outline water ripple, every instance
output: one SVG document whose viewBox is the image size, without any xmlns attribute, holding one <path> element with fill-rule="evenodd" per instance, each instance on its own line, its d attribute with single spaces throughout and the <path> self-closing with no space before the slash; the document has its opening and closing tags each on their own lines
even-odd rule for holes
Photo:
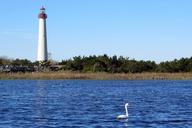
<svg viewBox="0 0 192 128">
<path fill-rule="evenodd" d="M 0 127 L 5 128 L 19 127 L 30 128 L 81 128 L 124 128 L 139 128 L 144 127 L 155 128 L 170 127 L 179 128 L 183 127 L 188 128 L 192 127 L 192 105 L 191 101 L 192 97 L 192 81 L 97 81 L 67 80 L 39 81 L 17 80 L 15 81 L 0 81 Z M 120 114 L 124 114 L 124 103 L 128 101 L 130 103 L 129 110 L 129 120 L 117 121 L 116 116 Z"/>
</svg>

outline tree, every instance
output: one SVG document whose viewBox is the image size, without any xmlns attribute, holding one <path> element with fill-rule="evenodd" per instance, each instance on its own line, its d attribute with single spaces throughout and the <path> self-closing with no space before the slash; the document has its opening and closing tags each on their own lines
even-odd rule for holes
<svg viewBox="0 0 192 128">
<path fill-rule="evenodd" d="M 32 65 L 32 62 L 26 59 L 15 59 L 17 60 L 13 60 L 11 64 L 14 65 L 29 65 L 27 66 Z"/>
</svg>

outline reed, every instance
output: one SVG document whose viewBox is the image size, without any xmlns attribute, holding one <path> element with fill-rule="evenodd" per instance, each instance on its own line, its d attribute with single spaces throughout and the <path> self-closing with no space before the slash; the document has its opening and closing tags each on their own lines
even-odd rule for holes
<svg viewBox="0 0 192 128">
<path fill-rule="evenodd" d="M 0 73 L 0 79 L 86 79 L 105 80 L 192 80 L 192 73 L 148 73 L 150 72 L 142 73 L 107 73 L 103 72 L 93 73 L 84 73 L 67 71 L 63 71 L 61 72 L 41 72 L 23 73 Z"/>
</svg>

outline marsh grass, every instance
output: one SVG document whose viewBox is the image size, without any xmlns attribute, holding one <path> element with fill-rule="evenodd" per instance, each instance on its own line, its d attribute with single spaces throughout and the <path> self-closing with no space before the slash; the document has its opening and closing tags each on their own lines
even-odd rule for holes
<svg viewBox="0 0 192 128">
<path fill-rule="evenodd" d="M 60 72 L 41 72 L 23 73 L 0 73 L 0 79 L 83 79 L 108 80 L 192 80 L 192 73 L 107 73 L 103 72 L 93 73 L 84 73 L 67 71 L 64 71 Z"/>
</svg>

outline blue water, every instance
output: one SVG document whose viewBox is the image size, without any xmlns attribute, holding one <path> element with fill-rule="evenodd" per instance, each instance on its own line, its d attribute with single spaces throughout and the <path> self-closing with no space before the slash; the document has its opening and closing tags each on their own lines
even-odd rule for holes
<svg viewBox="0 0 192 128">
<path fill-rule="evenodd" d="M 0 128 L 128 128 L 192 128 L 192 81 L 105 81 L 83 80 L 56 80 L 42 81 L 20 80 L 10 81 L 12 80 L 2 80 L 0 83 Z M 120 121 L 116 119 L 116 116 L 125 113 L 124 106 L 125 102 L 129 102 L 129 119 Z"/>
</svg>

